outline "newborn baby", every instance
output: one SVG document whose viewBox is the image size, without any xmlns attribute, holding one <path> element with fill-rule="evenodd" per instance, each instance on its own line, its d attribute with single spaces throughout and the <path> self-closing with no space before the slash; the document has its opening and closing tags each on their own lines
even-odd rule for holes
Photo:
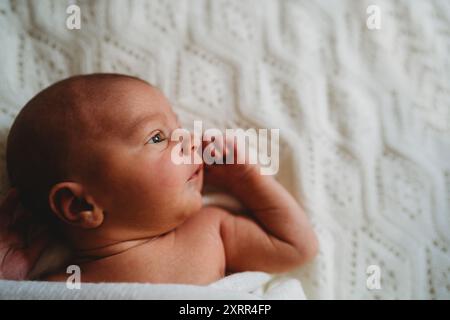
<svg viewBox="0 0 450 320">
<path fill-rule="evenodd" d="M 297 267 L 313 258 L 317 251 L 317 240 L 304 212 L 289 193 L 273 177 L 261 175 L 256 164 L 175 164 L 171 159 L 171 151 L 178 142 L 170 139 L 171 132 L 181 126 L 168 101 L 160 91 L 143 80 L 123 75 L 107 74 L 93 74 L 69 78 L 53 85 L 39 93 L 19 113 L 8 136 L 7 151 L 7 167 L 11 186 L 17 189 L 23 206 L 29 210 L 34 221 L 48 225 L 69 245 L 73 253 L 70 263 L 80 266 L 82 282 L 132 282 L 208 284 L 234 272 L 246 271 L 285 272 Z M 202 206 L 203 177 L 207 183 L 221 188 L 241 201 L 250 213 L 237 215 L 216 206 Z M 43 279 L 53 281 L 66 281 L 68 276 L 65 268 L 47 275 Z M 192 146 L 192 152 L 196 152 L 198 146 Z"/>
</svg>

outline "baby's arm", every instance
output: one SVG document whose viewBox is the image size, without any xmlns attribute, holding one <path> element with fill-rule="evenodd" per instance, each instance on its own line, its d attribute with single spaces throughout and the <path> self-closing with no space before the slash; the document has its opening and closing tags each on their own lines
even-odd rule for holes
<svg viewBox="0 0 450 320">
<path fill-rule="evenodd" d="M 220 229 L 226 257 L 227 270 L 234 272 L 250 270 L 259 270 L 269 272 L 284 272 L 294 268 L 310 260 L 316 255 L 318 248 L 318 242 L 314 232 L 309 223 L 307 217 L 302 209 L 291 195 L 273 177 L 260 175 L 259 167 L 255 165 L 218 165 L 206 166 L 206 179 L 216 185 L 221 185 L 242 202 L 251 212 L 251 216 L 237 216 L 220 209 L 214 209 L 220 214 Z"/>
<path fill-rule="evenodd" d="M 254 220 L 246 216 L 223 215 L 221 222 L 221 229 L 227 262 L 227 268 L 232 271 L 257 270 L 272 272 L 284 272 L 296 267 L 310 260 L 316 255 L 318 246 L 317 240 L 304 212 L 289 193 L 272 177 L 260 175 L 256 170 L 252 170 L 245 177 L 235 183 L 229 190 L 235 196 L 250 210 Z"/>
</svg>

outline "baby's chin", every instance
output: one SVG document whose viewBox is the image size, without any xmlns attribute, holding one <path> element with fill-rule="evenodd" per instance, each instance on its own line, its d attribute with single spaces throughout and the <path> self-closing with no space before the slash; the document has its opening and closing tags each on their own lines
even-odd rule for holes
<svg viewBox="0 0 450 320">
<path fill-rule="evenodd" d="M 194 213 L 200 210 L 202 206 L 202 200 L 201 189 L 200 189 L 193 195 L 191 201 L 192 199 L 191 209 L 190 211 Z"/>
<path fill-rule="evenodd" d="M 199 196 L 194 198 L 190 198 L 189 200 L 184 207 L 179 210 L 175 216 L 175 223 L 177 227 L 181 225 L 188 220 L 197 213 L 199 212 L 202 206 L 202 199 L 200 194 Z"/>
<path fill-rule="evenodd" d="M 176 215 L 176 219 L 179 224 L 183 223 L 202 208 L 203 203 L 202 200 L 202 194 L 201 194 L 203 183 L 203 171 L 198 176 L 185 183 L 186 189 L 182 192 L 177 195 L 178 197 L 182 197 L 181 202 L 178 203 L 180 207 Z"/>
</svg>

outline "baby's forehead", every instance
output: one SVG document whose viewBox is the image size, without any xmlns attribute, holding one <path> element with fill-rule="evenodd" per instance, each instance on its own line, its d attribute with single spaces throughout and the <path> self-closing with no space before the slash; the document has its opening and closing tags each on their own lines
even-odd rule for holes
<svg viewBox="0 0 450 320">
<path fill-rule="evenodd" d="M 77 106 L 74 111 L 78 113 L 77 116 L 81 121 L 87 124 L 87 128 L 103 135 L 105 132 L 114 133 L 118 133 L 122 130 L 128 130 L 140 119 L 149 118 L 150 116 L 155 119 L 169 117 L 174 114 L 169 103 L 162 93 L 162 92 L 146 83 L 141 81 L 129 80 L 126 79 L 122 81 L 104 81 L 100 84 L 94 84 L 86 88 L 77 88 L 80 92 L 75 96 Z"/>
<path fill-rule="evenodd" d="M 96 108 L 100 119 L 107 119 L 111 120 L 117 125 L 126 126 L 140 119 L 144 118 L 163 119 L 172 115 L 173 113 L 169 103 L 165 97 L 159 90 L 148 85 L 142 84 L 130 83 L 120 87 L 111 87 L 111 90 L 117 90 L 114 92 L 108 91 L 105 98 L 102 102 L 102 106 Z"/>
</svg>

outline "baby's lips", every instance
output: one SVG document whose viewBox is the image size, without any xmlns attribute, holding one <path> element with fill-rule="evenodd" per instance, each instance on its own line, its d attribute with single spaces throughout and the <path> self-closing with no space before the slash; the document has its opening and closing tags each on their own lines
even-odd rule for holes
<svg viewBox="0 0 450 320">
<path fill-rule="evenodd" d="M 198 165 L 197 165 L 191 174 L 188 180 L 188 181 L 192 179 L 195 175 L 200 173 L 203 167 L 203 163 Z"/>
</svg>

